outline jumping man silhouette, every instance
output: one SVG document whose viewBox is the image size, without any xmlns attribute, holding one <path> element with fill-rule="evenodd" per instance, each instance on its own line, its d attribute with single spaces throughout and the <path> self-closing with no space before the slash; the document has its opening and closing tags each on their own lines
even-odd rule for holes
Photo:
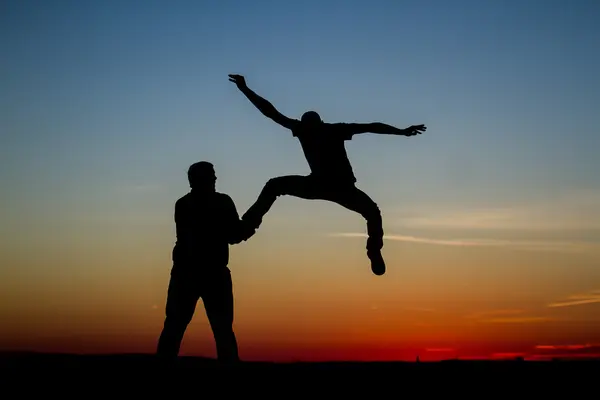
<svg viewBox="0 0 600 400">
<path fill-rule="evenodd" d="M 258 229 L 264 216 L 269 210 L 278 196 L 286 195 L 306 199 L 331 201 L 359 214 L 366 220 L 368 237 L 366 247 L 368 256 L 371 261 L 372 272 L 377 275 L 384 275 L 386 268 L 381 252 L 383 245 L 383 230 L 381 213 L 376 203 L 365 193 L 356 186 L 356 180 L 345 149 L 345 140 L 351 140 L 354 135 L 364 133 L 371 133 L 410 136 L 420 134 L 427 129 L 424 125 L 413 125 L 403 130 L 380 122 L 368 123 L 325 123 L 316 111 L 309 111 L 303 114 L 300 120 L 290 118 L 282 114 L 268 101 L 249 89 L 242 75 L 229 74 L 229 78 L 263 115 L 291 131 L 294 137 L 298 138 L 311 171 L 307 176 L 291 175 L 272 178 L 266 183 L 256 201 L 243 216 L 242 220 L 254 229 Z"/>
</svg>

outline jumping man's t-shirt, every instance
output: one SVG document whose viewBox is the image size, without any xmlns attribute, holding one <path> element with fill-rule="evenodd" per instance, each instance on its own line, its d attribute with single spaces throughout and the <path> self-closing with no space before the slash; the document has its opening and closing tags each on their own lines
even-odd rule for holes
<svg viewBox="0 0 600 400">
<path fill-rule="evenodd" d="M 311 170 L 311 175 L 314 177 L 333 181 L 337 183 L 355 183 L 356 179 L 345 148 L 345 141 L 352 139 L 353 133 L 352 124 L 340 123 L 321 123 L 320 126 L 307 128 L 300 121 L 291 129 L 293 136 L 298 138 L 301 144 L 306 159 Z"/>
</svg>

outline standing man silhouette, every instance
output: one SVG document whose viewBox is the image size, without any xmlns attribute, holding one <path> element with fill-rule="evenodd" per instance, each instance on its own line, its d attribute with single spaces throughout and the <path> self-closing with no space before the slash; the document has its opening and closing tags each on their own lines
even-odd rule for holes
<svg viewBox="0 0 600 400">
<path fill-rule="evenodd" d="M 216 191 L 216 175 L 212 163 L 202 161 L 189 166 L 188 177 L 191 191 L 176 201 L 174 216 L 176 227 L 176 242 L 172 254 L 173 263 L 168 290 L 166 305 L 166 316 L 157 347 L 157 355 L 163 359 L 174 360 L 178 355 L 184 334 L 194 314 L 197 302 L 201 297 L 215 339 L 218 361 L 233 362 L 239 361 L 237 342 L 233 329 L 234 305 L 231 274 L 228 267 L 229 259 L 229 244 L 236 244 L 248 239 L 251 233 L 240 219 L 233 200 L 227 195 Z"/>
<path fill-rule="evenodd" d="M 366 220 L 368 237 L 366 247 L 368 256 L 371 261 L 372 272 L 377 275 L 384 275 L 386 268 L 381 252 L 383 245 L 383 230 L 381 213 L 376 203 L 365 193 L 355 186 L 356 180 L 345 149 L 345 140 L 351 140 L 354 135 L 364 133 L 372 133 L 409 136 L 420 134 L 427 129 L 424 125 L 413 125 L 403 130 L 383 123 L 324 123 L 317 112 L 309 111 L 303 114 L 300 120 L 292 119 L 282 114 L 268 101 L 249 89 L 243 76 L 230 74 L 228 79 L 236 84 L 238 88 L 263 115 L 291 131 L 293 136 L 298 138 L 311 171 L 309 176 L 292 175 L 276 177 L 268 181 L 256 201 L 241 218 L 257 230 L 264 216 L 269 210 L 278 196 L 287 195 L 305 199 L 332 201 L 359 214 Z"/>
</svg>

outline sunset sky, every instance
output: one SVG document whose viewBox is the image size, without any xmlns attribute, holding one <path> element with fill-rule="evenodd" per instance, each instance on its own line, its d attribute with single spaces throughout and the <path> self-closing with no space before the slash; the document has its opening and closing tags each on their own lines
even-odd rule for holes
<svg viewBox="0 0 600 400">
<path fill-rule="evenodd" d="M 153 352 L 162 327 L 174 236 L 173 205 L 189 189 L 185 171 L 191 163 L 205 159 L 215 164 L 218 190 L 231 195 L 241 216 L 271 176 L 309 173 L 299 142 L 287 131 L 261 115 L 227 78 L 228 73 L 244 74 L 250 87 L 292 118 L 314 108 L 328 122 L 383 122 L 403 128 L 413 124 L 427 124 L 427 133 L 413 138 L 368 134 L 356 137 L 346 145 L 360 188 L 370 194 L 382 210 L 387 238 L 383 251 L 388 271 L 384 276 L 373 276 L 365 250 L 366 223 L 359 215 L 328 202 L 279 198 L 252 240 L 230 247 L 236 306 L 235 328 L 243 360 L 397 360 L 526 356 L 530 358 L 600 355 L 600 78 L 600 2 L 544 0 L 480 1 L 476 0 L 248 1 L 53 1 L 11 0 L 0 4 L 0 350 L 87 352 Z M 183 342 L 182 354 L 215 357 L 214 343 L 201 301 Z"/>
</svg>

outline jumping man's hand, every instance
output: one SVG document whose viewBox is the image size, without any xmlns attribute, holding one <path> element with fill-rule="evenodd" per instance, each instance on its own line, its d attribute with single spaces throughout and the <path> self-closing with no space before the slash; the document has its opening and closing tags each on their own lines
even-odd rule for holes
<svg viewBox="0 0 600 400">
<path fill-rule="evenodd" d="M 229 75 L 228 74 L 230 83 L 231 82 L 234 82 L 237 86 L 239 88 L 246 87 L 246 84 L 245 79 L 242 75 L 230 74 Z"/>
<path fill-rule="evenodd" d="M 414 136 L 423 132 L 427 129 L 422 123 L 421 125 L 413 125 L 405 129 L 404 129 L 402 134 L 406 136 Z"/>
</svg>

